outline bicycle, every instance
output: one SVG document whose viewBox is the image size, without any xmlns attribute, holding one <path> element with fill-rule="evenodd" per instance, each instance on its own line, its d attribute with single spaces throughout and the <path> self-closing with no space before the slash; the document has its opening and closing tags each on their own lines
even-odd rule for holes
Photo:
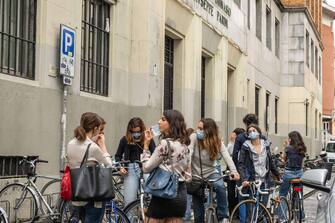
<svg viewBox="0 0 335 223">
<path fill-rule="evenodd" d="M 29 160 L 25 157 L 19 162 L 19 166 L 23 166 L 27 168 L 26 182 L 22 183 L 12 183 L 5 186 L 0 192 L 0 201 L 1 207 L 5 209 L 8 215 L 9 222 L 33 222 L 41 218 L 45 218 L 54 222 L 67 222 L 71 216 L 68 216 L 69 202 L 61 200 L 58 200 L 56 206 L 50 206 L 49 204 L 35 184 L 38 177 L 40 177 L 36 173 L 36 163 L 48 163 L 48 161 L 39 159 Z M 44 206 L 46 210 L 43 209 Z"/>
<path fill-rule="evenodd" d="M 245 198 L 249 198 L 238 203 L 233 210 L 230 219 L 230 223 L 243 222 L 250 222 L 254 223 L 259 222 L 263 222 L 272 223 L 275 215 L 275 211 L 281 210 L 285 208 L 278 209 L 278 204 L 281 204 L 281 200 L 286 198 L 280 198 L 280 200 L 274 199 L 270 199 L 271 210 L 272 214 L 269 211 L 265 205 L 261 201 L 261 196 L 268 195 L 272 192 L 274 197 L 275 195 L 274 191 L 278 191 L 279 187 L 267 189 L 261 189 L 262 181 L 257 181 L 255 182 L 250 182 L 250 193 L 246 194 L 242 192 L 243 186 L 237 187 L 237 189 L 239 192 L 240 196 Z M 284 200 L 282 204 L 286 204 Z"/>
<path fill-rule="evenodd" d="M 204 200 L 207 200 L 204 214 L 205 216 L 205 222 L 208 223 L 218 223 L 219 221 L 217 217 L 216 209 L 216 205 L 214 197 L 214 183 L 220 180 L 225 179 L 229 177 L 232 177 L 233 179 L 233 175 L 230 174 L 230 171 L 225 171 L 220 177 L 213 179 L 202 179 L 202 180 L 204 187 L 204 192 L 205 196 Z"/>
<path fill-rule="evenodd" d="M 291 201 L 291 213 L 292 219 L 294 222 L 298 222 L 300 223 L 302 222 L 304 217 L 303 194 L 302 189 L 303 189 L 302 180 L 299 178 L 294 178 L 296 179 L 291 179 L 290 182 L 291 185 L 288 196 L 289 196 L 289 200 Z"/>
<path fill-rule="evenodd" d="M 149 205 L 150 201 L 150 195 L 145 193 L 144 190 L 144 182 L 145 182 L 144 178 L 144 174 L 142 169 L 141 167 L 140 170 L 140 183 L 139 192 L 138 196 L 139 198 L 128 204 L 123 210 L 126 215 L 131 223 L 143 223 L 145 218 L 145 211 Z M 133 161 L 136 163 L 140 165 L 140 168 L 142 164 L 140 161 L 139 161 Z"/>
<path fill-rule="evenodd" d="M 0 207 L 0 223 L 8 223 L 8 217 L 6 213 L 3 208 Z"/>
<path fill-rule="evenodd" d="M 125 164 L 130 162 L 128 161 L 124 161 L 116 162 L 114 161 L 112 166 L 115 170 L 114 176 L 112 184 L 113 187 L 116 195 L 114 199 L 106 202 L 104 218 L 103 218 L 102 222 L 107 223 L 117 222 L 120 223 L 130 223 L 130 222 L 126 214 L 121 208 L 123 207 L 124 203 L 122 191 L 123 189 L 123 180 L 122 180 L 120 175 L 118 172 L 119 167 Z"/>
<path fill-rule="evenodd" d="M 291 212 L 290 208 L 289 203 L 286 197 L 282 196 L 279 196 L 280 185 L 283 183 L 280 181 L 274 181 L 275 185 L 277 185 L 273 188 L 270 188 L 269 191 L 271 193 L 270 202 L 270 212 L 273 222 L 277 223 L 278 222 L 283 223 L 287 223 L 291 221 Z"/>
</svg>

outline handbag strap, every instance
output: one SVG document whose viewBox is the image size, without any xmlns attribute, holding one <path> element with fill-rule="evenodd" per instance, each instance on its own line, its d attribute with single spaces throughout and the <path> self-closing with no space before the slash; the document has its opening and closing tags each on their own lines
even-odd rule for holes
<svg viewBox="0 0 335 223">
<path fill-rule="evenodd" d="M 200 163 L 201 177 L 203 180 L 203 175 L 202 162 L 201 158 L 200 147 L 198 146 L 199 157 Z"/>
<path fill-rule="evenodd" d="M 89 149 L 91 145 L 91 144 L 92 143 L 88 144 L 86 151 L 81 163 L 80 168 L 81 168 L 83 164 L 87 162 Z"/>
</svg>

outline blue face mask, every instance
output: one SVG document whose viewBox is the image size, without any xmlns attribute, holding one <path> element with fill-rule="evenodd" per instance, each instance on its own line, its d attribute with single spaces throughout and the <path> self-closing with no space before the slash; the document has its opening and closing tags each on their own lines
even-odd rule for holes
<svg viewBox="0 0 335 223">
<path fill-rule="evenodd" d="M 202 130 L 198 130 L 197 129 L 196 134 L 198 140 L 203 140 L 204 138 L 204 131 Z"/>
<path fill-rule="evenodd" d="M 249 138 L 252 140 L 254 140 L 258 138 L 259 137 L 259 133 L 257 131 L 249 133 Z"/>
<path fill-rule="evenodd" d="M 135 132 L 131 134 L 133 139 L 135 140 L 139 140 L 141 138 L 142 134 L 143 133 L 137 132 Z"/>
</svg>

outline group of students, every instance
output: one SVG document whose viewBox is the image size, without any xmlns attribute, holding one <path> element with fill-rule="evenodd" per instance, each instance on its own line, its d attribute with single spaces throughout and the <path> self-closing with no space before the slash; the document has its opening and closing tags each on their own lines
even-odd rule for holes
<svg viewBox="0 0 335 223">
<path fill-rule="evenodd" d="M 178 110 L 165 110 L 158 122 L 160 131 L 157 145 L 154 143 L 152 130 L 145 127 L 143 120 L 137 117 L 131 119 L 128 124 L 125 135 L 121 139 L 115 157 L 115 161 L 126 160 L 131 162 L 125 168 L 121 168 L 120 172 L 124 177 L 124 199 L 126 205 L 136 199 L 139 185 L 140 166 L 133 161 L 141 160 L 143 173 L 149 173 L 157 167 L 170 171 L 172 170 L 178 174 L 179 180 L 177 197 L 173 199 L 165 199 L 153 196 L 147 209 L 145 222 L 151 223 L 166 222 L 182 223 L 186 213 L 191 212 L 186 210 L 190 205 L 191 200 L 187 198 L 186 182 L 195 178 L 216 179 L 220 177 L 222 173 L 220 167 L 221 161 L 225 162 L 233 177 L 228 183 L 228 199 L 225 184 L 222 179 L 215 182 L 214 187 L 216 194 L 218 221 L 224 222 L 238 201 L 235 195 L 235 184 L 240 183 L 247 187 L 250 181 L 261 180 L 265 186 L 271 182 L 270 171 L 275 177 L 280 178 L 277 168 L 271 160 L 270 141 L 261 133 L 256 115 L 250 113 L 244 117 L 243 121 L 246 126 L 246 130 L 239 128 L 234 130 L 226 148 L 219 135 L 219 127 L 212 118 L 204 118 L 199 121 L 196 131 L 187 128 L 183 115 Z M 67 149 L 67 158 L 70 168 L 79 168 L 87 147 L 90 143 L 89 160 L 108 166 L 112 165 L 111 157 L 107 150 L 103 129 L 106 123 L 97 113 L 87 112 L 81 116 L 80 126 L 75 129 L 73 138 L 69 143 Z M 287 160 L 287 164 L 283 178 L 283 184 L 280 191 L 281 195 L 286 196 L 290 185 L 289 179 L 302 176 L 302 160 L 306 151 L 301 135 L 297 132 L 290 132 L 283 159 Z M 104 202 L 73 202 L 76 211 L 83 222 L 101 222 L 104 214 Z M 192 204 L 194 212 L 194 222 L 199 223 L 204 222 L 204 199 L 203 194 L 192 194 Z"/>
</svg>

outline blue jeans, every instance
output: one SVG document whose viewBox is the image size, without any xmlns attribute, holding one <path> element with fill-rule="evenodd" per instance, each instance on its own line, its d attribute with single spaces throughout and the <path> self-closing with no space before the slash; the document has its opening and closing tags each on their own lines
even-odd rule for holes
<svg viewBox="0 0 335 223">
<path fill-rule="evenodd" d="M 217 217 L 219 221 L 223 219 L 224 218 L 229 218 L 228 211 L 227 192 L 224 183 L 224 182 L 221 178 L 221 180 L 215 182 L 214 185 L 214 189 L 216 193 L 217 207 Z M 206 198 L 194 195 L 192 197 L 193 203 L 194 217 L 195 223 L 203 223 L 204 221 L 204 212 L 205 207 L 204 206 L 205 199 Z M 208 179 L 214 179 L 218 178 L 222 175 L 221 174 L 215 173 L 208 177 Z"/>
<path fill-rule="evenodd" d="M 141 171 L 137 163 L 130 163 L 129 162 L 127 171 L 128 171 L 127 175 L 124 176 L 124 197 L 125 205 L 127 205 L 133 201 L 137 199 L 137 193 L 139 188 L 140 172 Z"/>
<path fill-rule="evenodd" d="M 297 178 L 301 178 L 302 174 L 303 176 L 303 172 L 302 170 L 298 170 L 294 171 L 288 170 L 285 169 L 283 177 L 282 182 L 280 189 L 280 196 L 282 196 L 286 197 L 288 193 L 291 186 L 290 181 L 291 180 Z M 304 211 L 302 214 L 302 215 L 304 219 L 305 214 Z M 280 215 L 279 218 L 281 217 Z"/>
<path fill-rule="evenodd" d="M 187 221 L 191 220 L 192 214 L 192 195 L 187 194 L 187 203 L 186 210 L 184 218 L 184 220 L 189 220 Z"/>
<path fill-rule="evenodd" d="M 94 202 L 89 202 L 84 206 L 74 206 L 74 215 L 76 215 L 72 217 L 70 221 L 71 223 L 75 223 L 79 222 L 79 219 L 81 219 L 83 223 L 101 223 L 104 215 L 105 209 L 105 203 L 102 203 L 102 207 L 100 208 L 98 208 L 94 207 Z"/>
</svg>

